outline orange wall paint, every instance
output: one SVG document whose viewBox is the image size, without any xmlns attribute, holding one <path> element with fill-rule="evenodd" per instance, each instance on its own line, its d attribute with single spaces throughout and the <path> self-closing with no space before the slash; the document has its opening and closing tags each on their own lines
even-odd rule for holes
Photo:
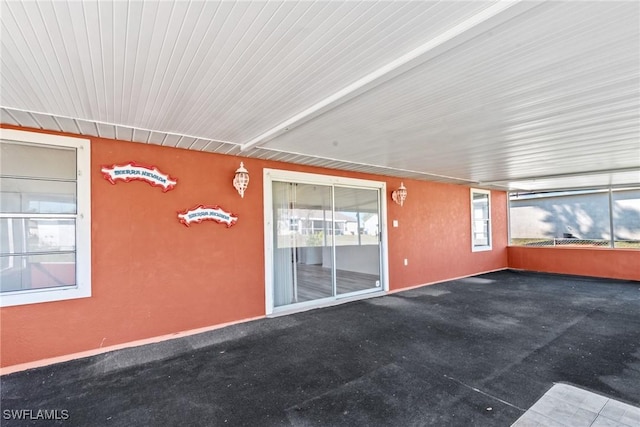
<svg viewBox="0 0 640 427">
<path fill-rule="evenodd" d="M 506 193 L 492 191 L 491 204 L 493 250 L 484 252 L 471 252 L 471 241 L 470 188 L 462 186 L 405 180 L 409 195 L 403 208 L 391 202 L 388 207 L 390 290 L 394 290 L 472 274 L 507 267 L 507 234 Z M 399 186 L 400 181 L 392 180 L 388 188 L 393 190 Z M 398 219 L 399 228 L 392 228 L 393 219 Z M 408 265 L 404 266 L 405 257 L 408 261 Z"/>
<path fill-rule="evenodd" d="M 374 180 L 387 182 L 388 193 L 399 186 L 400 179 L 243 158 L 252 179 L 242 200 L 230 183 L 241 159 L 237 157 L 96 138 L 92 138 L 92 298 L 1 308 L 1 332 L 0 366 L 10 366 L 210 326 L 261 316 L 265 314 L 262 170 L 266 168 L 282 169 Z M 388 221 L 399 220 L 399 228 L 388 228 L 390 288 L 394 290 L 507 267 L 507 240 L 506 193 L 492 192 L 493 251 L 472 253 L 470 245 L 470 195 L 467 187 L 410 180 L 403 180 L 410 193 L 404 207 L 388 202 Z M 111 185 L 100 173 L 101 166 L 131 161 L 152 165 L 178 179 L 178 187 L 166 193 L 141 181 Z M 178 222 L 177 211 L 201 204 L 217 204 L 239 216 L 238 224 L 230 228 L 211 222 L 195 224 L 188 228 Z M 403 266 L 403 258 L 409 259 L 409 266 Z"/>
<path fill-rule="evenodd" d="M 508 247 L 509 267 L 519 269 L 543 272 L 579 275 L 640 281 L 640 251 L 631 249 L 585 248 L 554 248 L 532 247 L 514 247 Z"/>
</svg>

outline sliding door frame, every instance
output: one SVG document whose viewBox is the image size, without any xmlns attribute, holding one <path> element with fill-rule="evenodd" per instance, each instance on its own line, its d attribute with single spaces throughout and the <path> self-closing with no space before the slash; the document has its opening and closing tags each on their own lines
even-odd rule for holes
<svg viewBox="0 0 640 427">
<path fill-rule="evenodd" d="M 267 316 L 281 312 L 290 312 L 330 305 L 342 301 L 365 298 L 372 294 L 389 292 L 388 277 L 388 260 L 386 187 L 386 182 L 367 180 L 326 175 L 265 168 L 263 172 L 264 222 L 265 290 L 265 306 Z M 274 273 L 274 248 L 273 185 L 274 181 L 290 182 L 315 185 L 335 185 L 375 190 L 379 191 L 380 212 L 379 221 L 380 243 L 380 276 L 381 286 L 380 291 L 366 291 L 353 294 L 346 294 L 343 298 L 339 295 L 329 298 L 325 298 L 298 304 L 293 307 L 274 307 L 274 299 L 273 295 L 274 289 L 273 277 Z M 335 258 L 332 265 L 335 266 Z"/>
</svg>

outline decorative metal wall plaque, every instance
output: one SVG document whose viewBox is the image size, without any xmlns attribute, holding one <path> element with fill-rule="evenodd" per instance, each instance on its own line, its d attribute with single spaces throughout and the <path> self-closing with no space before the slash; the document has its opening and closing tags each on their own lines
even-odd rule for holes
<svg viewBox="0 0 640 427">
<path fill-rule="evenodd" d="M 227 228 L 231 227 L 237 222 L 238 218 L 237 216 L 224 210 L 218 206 L 198 205 L 198 206 L 188 210 L 178 212 L 179 221 L 186 226 L 189 227 L 191 223 L 199 223 L 206 220 L 210 220 L 222 224 L 226 224 Z"/>
<path fill-rule="evenodd" d="M 164 193 L 174 188 L 177 183 L 177 178 L 172 178 L 167 174 L 160 172 L 156 166 L 146 166 L 132 161 L 122 165 L 102 166 L 101 171 L 106 180 L 115 185 L 117 180 L 121 180 L 127 182 L 138 180 L 144 181 L 155 187 L 161 187 Z"/>
</svg>

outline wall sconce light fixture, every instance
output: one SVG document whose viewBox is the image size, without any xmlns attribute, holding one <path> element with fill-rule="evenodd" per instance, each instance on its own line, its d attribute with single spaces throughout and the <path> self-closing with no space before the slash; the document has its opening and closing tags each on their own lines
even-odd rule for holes
<svg viewBox="0 0 640 427">
<path fill-rule="evenodd" d="M 392 192 L 391 197 L 392 195 L 392 200 L 401 206 L 403 206 L 404 201 L 406 200 L 407 194 L 407 190 L 403 183 L 401 181 L 400 187 L 396 190 Z"/>
<path fill-rule="evenodd" d="M 235 175 L 233 181 L 233 185 L 243 199 L 244 193 L 248 186 L 249 182 L 249 172 L 244 166 L 243 162 L 241 162 L 240 167 L 235 171 Z"/>
</svg>

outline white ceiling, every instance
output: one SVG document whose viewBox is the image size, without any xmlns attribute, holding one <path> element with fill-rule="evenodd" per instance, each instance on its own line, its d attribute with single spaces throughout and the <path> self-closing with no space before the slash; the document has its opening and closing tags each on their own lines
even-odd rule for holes
<svg viewBox="0 0 640 427">
<path fill-rule="evenodd" d="M 74 1 L 2 1 L 0 114 L 3 123 L 199 150 L 403 177 L 517 190 L 538 190 L 592 186 L 640 185 L 640 2 L 486 2 L 480 1 L 352 2 Z"/>
</svg>

